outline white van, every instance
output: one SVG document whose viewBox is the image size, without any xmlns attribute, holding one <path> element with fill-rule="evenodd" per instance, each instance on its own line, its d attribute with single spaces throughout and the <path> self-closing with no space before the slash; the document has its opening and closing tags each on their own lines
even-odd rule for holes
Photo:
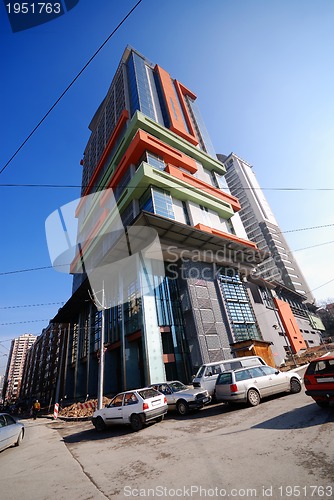
<svg viewBox="0 0 334 500">
<path fill-rule="evenodd" d="M 219 374 L 225 371 L 234 370 L 245 367 L 245 368 L 260 365 L 266 365 L 265 361 L 259 356 L 247 356 L 243 357 L 235 358 L 204 364 L 200 367 L 192 382 L 194 388 L 198 388 L 200 387 L 207 390 L 210 396 L 214 396 L 216 380 Z"/>
</svg>

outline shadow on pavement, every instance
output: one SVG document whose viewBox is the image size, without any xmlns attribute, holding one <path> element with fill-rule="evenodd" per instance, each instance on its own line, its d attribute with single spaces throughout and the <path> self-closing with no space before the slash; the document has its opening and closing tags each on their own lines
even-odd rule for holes
<svg viewBox="0 0 334 500">
<path fill-rule="evenodd" d="M 268 420 L 262 422 L 252 427 L 252 429 L 268 429 L 283 430 L 304 428 L 317 426 L 334 421 L 334 407 L 330 407 L 325 409 L 318 407 L 315 402 L 303 407 L 295 409 Z"/>
<path fill-rule="evenodd" d="M 94 427 L 78 432 L 65 436 L 63 436 L 63 441 L 67 444 L 71 444 L 88 441 L 98 441 L 115 437 L 119 437 L 125 435 L 134 434 L 130 427 L 126 425 L 118 426 L 111 427 L 105 430 L 100 432 L 96 431 Z"/>
</svg>

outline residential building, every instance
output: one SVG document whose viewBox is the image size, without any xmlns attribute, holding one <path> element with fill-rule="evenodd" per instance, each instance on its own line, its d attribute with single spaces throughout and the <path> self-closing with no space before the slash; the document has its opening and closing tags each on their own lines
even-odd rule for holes
<svg viewBox="0 0 334 500">
<path fill-rule="evenodd" d="M 22 401 L 29 402 L 36 398 L 40 401 L 43 407 L 56 403 L 61 389 L 64 394 L 63 386 L 60 385 L 65 375 L 64 358 L 62 355 L 65 349 L 67 329 L 67 325 L 57 324 L 50 323 L 42 332 L 27 352 L 22 378 L 20 390 L 20 398 Z"/>
<path fill-rule="evenodd" d="M 225 165 L 227 172 L 225 177 L 231 194 L 237 197 L 241 206 L 239 213 L 248 238 L 257 244 L 258 248 L 268 253 L 269 257 L 257 266 L 257 274 L 264 279 L 271 281 L 279 281 L 287 287 L 305 296 L 309 303 L 313 303 L 314 299 L 300 268 L 293 255 L 288 245 L 260 186 L 251 165 L 233 153 L 227 156 L 218 154 L 218 159 Z"/>
<path fill-rule="evenodd" d="M 268 341 L 272 343 L 272 348 L 275 365 L 279 366 L 292 357 L 303 353 L 307 348 L 317 346 L 322 343 L 322 335 L 325 329 L 319 318 L 315 314 L 316 310 L 311 313 L 307 304 L 305 296 L 287 287 L 281 283 L 276 281 L 268 281 L 258 277 L 250 276 L 246 284 L 246 287 L 250 294 L 252 306 L 254 310 L 259 326 L 264 338 Z"/>
<path fill-rule="evenodd" d="M 83 157 L 82 197 L 108 189 L 113 190 L 122 225 L 127 228 L 124 239 L 114 210 L 107 210 L 109 194 L 103 195 L 96 204 L 101 208 L 97 216 L 81 201 L 76 210 L 80 228 L 90 236 L 78 246 L 78 252 L 70 268 L 74 275 L 72 296 L 53 319 L 52 323 L 69 323 L 69 329 L 66 353 L 66 394 L 69 400 L 96 395 L 102 331 L 104 335 L 104 372 L 105 394 L 174 378 L 190 383 L 193 374 L 202 363 L 248 354 L 255 343 L 270 364 L 274 363 L 269 345 L 263 338 L 245 284 L 248 277 L 267 255 L 252 242 L 236 234 L 232 219 L 241 208 L 238 199 L 226 191 L 224 181 L 225 167 L 217 158 L 199 111 L 195 94 L 158 65 L 152 63 L 131 47 L 127 47 L 105 98 L 90 123 L 91 134 Z M 97 292 L 84 271 L 116 261 L 121 269 L 125 259 L 132 255 L 127 252 L 132 232 L 136 230 L 144 235 L 149 228 L 158 235 L 165 276 L 158 275 L 152 263 L 142 267 L 126 281 L 124 300 L 115 295 L 114 283 L 108 281 L 108 267 L 103 278 L 103 300 L 93 300 Z M 102 227 L 104 238 L 96 236 Z M 142 246 L 136 252 L 142 255 Z"/>
<path fill-rule="evenodd" d="M 27 353 L 29 349 L 35 342 L 37 337 L 32 334 L 25 334 L 17 338 L 12 340 L 8 359 L 3 388 L 4 401 L 12 403 L 19 397 L 21 384 Z"/>
</svg>

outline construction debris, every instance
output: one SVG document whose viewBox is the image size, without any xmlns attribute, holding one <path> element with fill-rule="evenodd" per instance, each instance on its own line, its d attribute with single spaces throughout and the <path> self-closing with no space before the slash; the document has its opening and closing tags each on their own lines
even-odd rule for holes
<svg viewBox="0 0 334 500">
<path fill-rule="evenodd" d="M 74 418 L 87 417 L 93 416 L 94 410 L 97 406 L 97 399 L 93 399 L 83 402 L 85 403 L 75 403 L 67 407 L 61 408 L 59 412 L 59 417 L 70 417 Z M 103 406 L 109 404 L 110 400 L 109 398 L 103 397 Z"/>
</svg>

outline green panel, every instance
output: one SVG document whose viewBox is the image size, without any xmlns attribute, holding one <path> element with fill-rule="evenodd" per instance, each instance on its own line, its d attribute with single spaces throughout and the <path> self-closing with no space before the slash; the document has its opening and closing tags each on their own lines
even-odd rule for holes
<svg viewBox="0 0 334 500">
<path fill-rule="evenodd" d="M 312 325 L 312 328 L 323 331 L 327 330 L 326 329 L 321 319 L 321 318 L 309 313 L 309 317 Z"/>
<path fill-rule="evenodd" d="M 225 166 L 216 159 L 210 156 L 187 141 L 165 127 L 155 122 L 142 113 L 138 111 L 133 115 L 125 134 L 118 147 L 101 181 L 101 186 L 105 186 L 108 182 L 116 169 L 121 159 L 125 153 L 134 136 L 138 129 L 144 130 L 162 141 L 201 163 L 205 169 L 214 170 L 221 175 L 225 175 L 226 171 Z"/>
<path fill-rule="evenodd" d="M 219 216 L 225 219 L 229 219 L 234 215 L 234 211 L 229 203 L 218 200 L 215 196 L 205 193 L 200 189 L 194 187 L 190 187 L 186 182 L 176 178 L 165 172 L 159 170 L 144 162 L 142 163 L 131 180 L 129 185 L 125 190 L 118 202 L 118 206 L 121 213 L 132 199 L 139 199 L 143 193 L 145 188 L 151 185 L 157 187 L 168 190 L 173 198 L 183 201 L 193 201 L 194 203 L 202 205 L 217 212 Z"/>
</svg>

